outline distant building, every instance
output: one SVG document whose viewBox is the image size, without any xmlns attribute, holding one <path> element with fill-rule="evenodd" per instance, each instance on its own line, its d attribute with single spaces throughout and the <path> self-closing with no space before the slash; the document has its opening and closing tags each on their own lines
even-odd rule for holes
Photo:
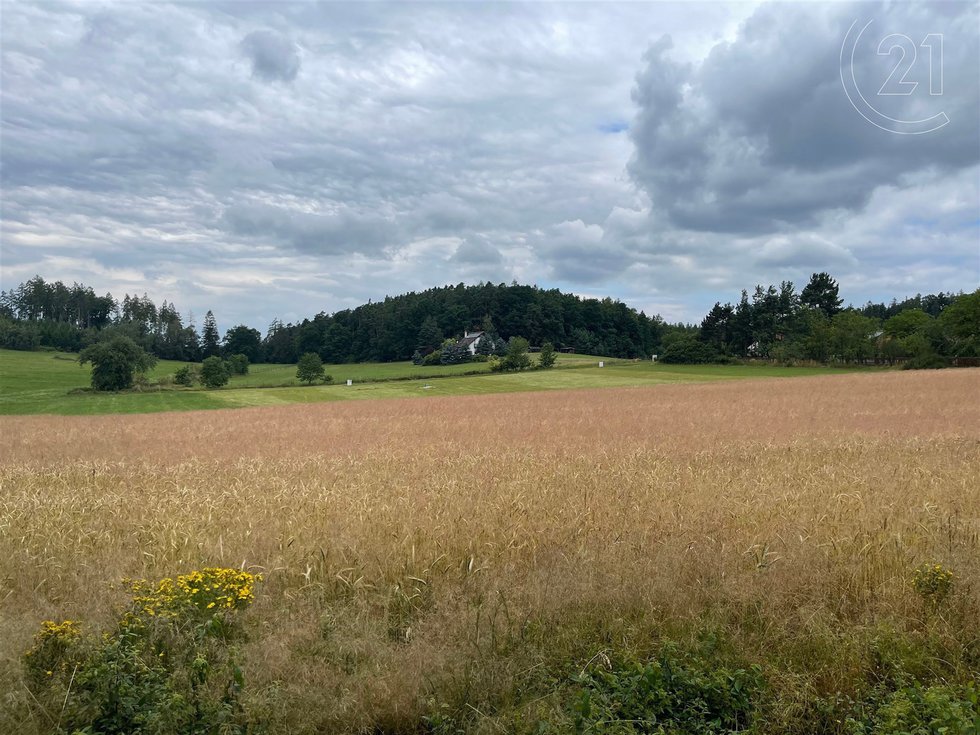
<svg viewBox="0 0 980 735">
<path fill-rule="evenodd" d="M 465 331 L 462 339 L 457 342 L 456 346 L 467 350 L 470 355 L 476 355 L 478 346 L 485 337 L 485 333 L 482 331 Z"/>
</svg>

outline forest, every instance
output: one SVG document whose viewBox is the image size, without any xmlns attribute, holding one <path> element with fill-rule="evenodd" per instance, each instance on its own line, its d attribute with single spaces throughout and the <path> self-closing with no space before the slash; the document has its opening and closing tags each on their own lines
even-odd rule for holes
<svg viewBox="0 0 980 735">
<path fill-rule="evenodd" d="M 250 362 L 295 363 L 303 353 L 317 353 L 327 363 L 407 360 L 438 348 L 444 339 L 459 337 L 465 328 L 490 329 L 501 341 L 521 336 L 533 346 L 551 342 L 557 349 L 622 358 L 645 358 L 655 355 L 666 362 L 703 363 L 755 358 L 787 362 L 912 362 L 937 366 L 951 357 L 980 357 L 980 290 L 967 294 L 940 293 L 844 308 L 837 283 L 828 273 L 815 273 L 800 292 L 788 281 L 743 292 L 737 302 L 716 303 L 699 324 L 671 324 L 612 299 L 588 299 L 556 290 L 512 283 L 444 286 L 392 297 L 330 314 L 323 312 L 294 324 L 274 319 L 264 335 L 249 325 L 235 325 L 220 336 L 213 312 L 207 311 L 199 328 L 191 316 L 182 316 L 175 304 L 164 301 L 158 306 L 146 295 L 100 296 L 88 285 L 46 281 L 39 275 L 0 295 L 0 347 L 22 350 L 44 348 L 77 351 L 111 336 L 127 336 L 157 358 L 196 362 L 211 355 L 245 355 Z"/>
</svg>

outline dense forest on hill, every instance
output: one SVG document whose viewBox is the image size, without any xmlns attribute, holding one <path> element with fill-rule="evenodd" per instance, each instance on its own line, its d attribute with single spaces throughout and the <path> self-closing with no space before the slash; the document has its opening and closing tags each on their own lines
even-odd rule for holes
<svg viewBox="0 0 980 735">
<path fill-rule="evenodd" d="M 662 322 L 611 299 L 589 299 L 533 286 L 483 283 L 472 287 L 461 284 L 414 292 L 330 314 L 322 313 L 294 325 L 273 320 L 265 336 L 245 325 L 235 326 L 220 340 L 210 311 L 205 317 L 200 331 L 165 300 L 159 308 L 146 296 L 128 296 L 117 302 L 109 293 L 99 298 L 90 287 L 46 282 L 39 276 L 0 296 L 0 346 L 22 350 L 44 345 L 74 352 L 108 334 L 126 334 L 156 356 L 167 359 L 194 360 L 221 352 L 245 354 L 251 362 L 295 363 L 299 355 L 314 351 L 329 363 L 408 360 L 418 348 L 436 349 L 444 338 L 459 337 L 465 329 L 480 327 L 489 319 L 501 340 L 520 335 L 536 346 L 548 342 L 580 352 L 629 358 L 650 355 L 660 343 Z"/>
<path fill-rule="evenodd" d="M 27 349 L 46 347 L 75 352 L 110 336 L 126 335 L 157 358 L 194 361 L 213 355 L 245 355 L 250 362 L 295 363 L 303 353 L 317 353 L 327 363 L 403 360 L 438 349 L 444 339 L 458 338 L 465 329 L 484 328 L 502 341 L 521 336 L 534 345 L 550 344 L 583 353 L 633 359 L 657 354 L 668 362 L 715 362 L 746 358 L 852 362 L 918 360 L 925 363 L 952 357 L 980 355 L 980 291 L 967 294 L 940 293 L 844 309 L 836 281 L 827 273 L 816 273 L 799 293 L 790 281 L 742 292 L 737 303 L 716 303 L 699 325 L 667 324 L 658 316 L 649 316 L 613 299 L 585 299 L 556 290 L 516 284 L 453 285 L 413 292 L 330 314 L 321 313 L 295 324 L 273 320 L 265 335 L 246 325 L 234 326 L 221 338 L 211 311 L 206 314 L 199 330 L 191 319 L 182 317 L 175 305 L 165 301 L 158 307 L 148 296 L 98 296 L 90 286 L 49 282 L 38 276 L 0 295 L 0 348 Z"/>
</svg>

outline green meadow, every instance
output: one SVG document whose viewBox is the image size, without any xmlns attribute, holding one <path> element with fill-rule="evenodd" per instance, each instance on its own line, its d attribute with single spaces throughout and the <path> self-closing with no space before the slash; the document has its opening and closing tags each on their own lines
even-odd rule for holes
<svg viewBox="0 0 980 735">
<path fill-rule="evenodd" d="M 27 352 L 0 350 L 0 415 L 45 414 L 73 415 L 198 410 L 361 399 L 473 395 L 529 391 L 641 386 L 668 383 L 799 376 L 851 372 L 855 369 L 793 368 L 764 365 L 666 365 L 643 361 L 607 360 L 604 368 L 598 368 L 599 356 L 562 355 L 555 370 L 503 374 L 489 372 L 486 363 L 423 367 L 406 362 L 326 365 L 326 372 L 333 377 L 333 384 L 306 386 L 295 381 L 295 365 L 256 364 L 250 367 L 249 375 L 234 377 L 226 388 L 215 390 L 152 387 L 142 392 L 96 393 L 85 390 L 89 386 L 90 366 L 79 366 L 75 354 L 45 351 Z M 148 376 L 152 382 L 171 375 L 184 363 L 160 360 Z"/>
</svg>

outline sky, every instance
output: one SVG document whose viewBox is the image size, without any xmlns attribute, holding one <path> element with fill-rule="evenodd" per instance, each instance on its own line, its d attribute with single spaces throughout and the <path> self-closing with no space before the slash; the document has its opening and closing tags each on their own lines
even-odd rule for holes
<svg viewBox="0 0 980 735">
<path fill-rule="evenodd" d="M 441 284 L 519 281 L 589 296 L 612 297 L 671 321 L 698 321 L 716 300 L 736 301 L 741 289 L 791 279 L 800 289 L 815 270 L 834 274 L 846 301 L 857 304 L 923 292 L 974 290 L 980 283 L 980 4 L 970 3 L 330 3 L 197 2 L 174 4 L 133 2 L 3 2 L 0 11 L 0 284 L 7 289 L 35 275 L 93 286 L 100 293 L 146 293 L 200 319 L 211 308 L 223 329 L 241 322 L 264 330 L 275 317 L 287 322 Z"/>
</svg>

